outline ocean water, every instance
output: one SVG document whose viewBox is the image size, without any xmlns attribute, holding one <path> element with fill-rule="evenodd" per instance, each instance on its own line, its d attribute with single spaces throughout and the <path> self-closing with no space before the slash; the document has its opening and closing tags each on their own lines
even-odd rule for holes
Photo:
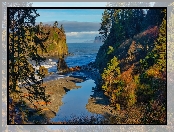
<svg viewBox="0 0 174 132">
<path fill-rule="evenodd" d="M 62 102 L 63 100 L 63 105 L 61 106 L 59 111 L 57 113 L 55 117 L 51 119 L 52 122 L 65 121 L 69 119 L 71 119 L 75 116 L 76 117 L 93 116 L 97 116 L 99 115 L 90 112 L 86 110 L 86 105 L 88 102 L 88 100 L 93 93 L 91 89 L 93 88 L 91 87 L 95 87 L 95 83 L 94 80 L 90 79 L 80 83 L 76 83 L 77 86 L 81 86 L 81 88 L 75 89 L 73 89 L 67 92 L 67 94 L 63 97 Z"/>
<path fill-rule="evenodd" d="M 86 65 L 87 64 L 91 62 L 94 62 L 98 51 L 100 47 L 103 44 L 84 43 L 68 43 L 68 49 L 70 54 L 71 54 L 73 55 L 69 56 L 66 58 L 65 59 L 66 62 L 69 67 L 78 66 Z"/>
</svg>

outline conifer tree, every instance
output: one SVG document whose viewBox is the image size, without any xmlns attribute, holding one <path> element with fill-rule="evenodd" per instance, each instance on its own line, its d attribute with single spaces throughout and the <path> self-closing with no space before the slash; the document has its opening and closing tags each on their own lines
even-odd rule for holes
<svg viewBox="0 0 174 132">
<path fill-rule="evenodd" d="M 106 91 L 107 91 L 111 88 L 112 84 L 117 82 L 117 80 L 115 80 L 118 75 L 120 75 L 120 69 L 118 65 L 119 63 L 118 64 L 118 59 L 114 56 L 111 60 L 107 65 L 107 68 L 105 68 L 103 73 L 102 74 L 102 78 L 104 82 L 103 86 L 101 87 Z"/>
<path fill-rule="evenodd" d="M 102 21 L 101 26 L 99 30 L 99 34 L 101 34 L 103 38 L 104 42 L 105 41 L 109 33 L 111 24 L 109 13 L 108 11 L 110 10 L 106 9 L 105 9 L 103 14 L 102 15 Z"/>
<path fill-rule="evenodd" d="M 57 28 L 58 26 L 58 22 L 56 20 L 53 25 L 54 28 Z"/>
<path fill-rule="evenodd" d="M 65 32 L 65 30 L 64 29 L 63 24 L 61 24 L 60 29 L 64 34 Z"/>
<path fill-rule="evenodd" d="M 9 53 L 8 57 L 9 63 L 9 81 L 8 86 L 9 94 L 9 98 L 13 99 L 14 102 L 18 102 L 18 104 L 21 100 L 23 103 L 23 96 L 22 98 L 23 93 L 21 89 L 21 87 L 26 88 L 30 96 L 26 97 L 31 103 L 35 100 L 36 101 L 40 99 L 46 101 L 47 103 L 49 97 L 45 95 L 45 87 L 42 87 L 40 81 L 36 79 L 35 72 L 35 70 L 29 62 L 30 59 L 36 61 L 36 65 L 40 65 L 40 62 L 44 60 L 45 59 L 38 55 L 37 51 L 37 47 L 39 46 L 43 47 L 43 41 L 44 43 L 47 38 L 46 37 L 42 39 L 39 35 L 40 31 L 36 32 L 37 27 L 35 27 L 35 20 L 39 15 L 35 9 L 29 9 L 15 8 L 17 9 L 11 8 L 13 9 L 8 9 L 9 15 L 8 21 L 9 23 L 9 28 L 8 26 L 9 34 Z M 9 118 L 9 123 L 15 123 L 13 118 Z M 39 78 L 42 80 L 42 76 L 38 74 Z M 27 85 L 23 85 L 25 81 Z M 22 86 L 19 86 L 21 82 Z M 35 42 L 35 45 L 32 43 Z"/>
</svg>

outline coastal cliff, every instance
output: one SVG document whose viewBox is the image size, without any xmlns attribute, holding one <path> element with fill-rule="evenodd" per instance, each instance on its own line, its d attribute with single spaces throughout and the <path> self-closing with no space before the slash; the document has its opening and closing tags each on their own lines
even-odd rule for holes
<svg viewBox="0 0 174 132">
<path fill-rule="evenodd" d="M 68 53 L 68 49 L 66 41 L 66 35 L 62 25 L 61 26 L 60 28 L 58 27 L 47 25 L 43 25 L 42 30 L 47 33 L 48 33 L 48 38 L 44 43 L 44 45 L 46 49 L 45 51 L 42 51 L 39 47 L 38 50 L 39 55 L 43 55 L 44 57 L 57 56 L 57 57 L 62 56 L 66 56 Z"/>
</svg>

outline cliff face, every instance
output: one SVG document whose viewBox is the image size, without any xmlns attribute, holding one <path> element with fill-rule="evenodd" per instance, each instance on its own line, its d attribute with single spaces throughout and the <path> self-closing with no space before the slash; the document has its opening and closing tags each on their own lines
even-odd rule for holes
<svg viewBox="0 0 174 132">
<path fill-rule="evenodd" d="M 42 28 L 47 32 L 49 32 L 48 39 L 47 39 L 45 43 L 44 41 L 44 46 L 46 47 L 46 51 L 42 52 L 39 48 L 38 51 L 39 49 L 39 54 L 45 56 L 45 57 L 54 56 L 64 56 L 68 54 L 68 48 L 66 42 L 66 34 L 60 29 L 56 27 L 52 27 L 47 25 Z"/>
</svg>

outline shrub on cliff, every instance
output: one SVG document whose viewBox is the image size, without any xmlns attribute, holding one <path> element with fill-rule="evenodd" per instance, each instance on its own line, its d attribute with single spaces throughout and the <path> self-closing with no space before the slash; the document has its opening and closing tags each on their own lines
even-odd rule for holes
<svg viewBox="0 0 174 132">
<path fill-rule="evenodd" d="M 124 82 L 118 79 L 120 75 L 120 70 L 119 63 L 116 57 L 114 56 L 111 60 L 107 65 L 107 68 L 104 69 L 104 71 L 101 76 L 102 76 L 103 84 L 102 83 L 102 88 L 105 92 L 106 95 L 110 97 L 110 100 L 111 104 L 112 104 L 119 109 L 119 104 L 120 99 L 119 99 L 122 95 L 123 88 Z"/>
</svg>

